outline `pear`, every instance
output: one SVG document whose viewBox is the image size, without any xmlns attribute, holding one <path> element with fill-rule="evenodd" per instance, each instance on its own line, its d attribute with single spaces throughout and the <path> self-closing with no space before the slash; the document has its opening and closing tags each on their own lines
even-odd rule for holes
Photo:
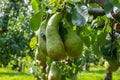
<svg viewBox="0 0 120 80">
<path fill-rule="evenodd" d="M 60 80 L 61 78 L 61 76 L 59 72 L 57 66 L 56 68 L 56 63 L 54 61 L 51 65 L 50 70 L 48 76 L 48 80 Z"/>
<path fill-rule="evenodd" d="M 56 61 L 59 60 L 66 58 L 66 52 L 64 46 L 64 45 L 59 34 L 59 30 L 58 32 L 59 28 L 59 22 L 61 21 L 62 17 L 62 13 L 58 12 L 56 12 L 56 13 L 52 15 L 48 21 L 47 27 L 46 30 L 46 38 L 47 52 L 48 55 L 51 59 Z"/>
<path fill-rule="evenodd" d="M 35 58 L 38 62 L 38 63 L 40 66 L 40 70 L 42 73 L 46 73 L 46 66 L 47 66 L 46 62 L 47 58 L 46 60 L 46 55 L 44 55 L 44 54 L 40 52 L 39 48 L 37 46 L 35 54 Z"/>
<path fill-rule="evenodd" d="M 46 27 L 47 23 L 45 19 L 41 24 L 39 28 L 36 32 L 35 34 L 37 39 L 37 43 L 38 43 L 35 54 L 35 59 L 42 61 L 45 61 L 46 55 L 47 54 L 46 45 L 45 32 Z M 43 35 L 44 35 L 44 36 L 43 37 Z"/>
<path fill-rule="evenodd" d="M 46 64 L 46 55 L 43 54 L 37 46 L 35 54 L 35 59 L 39 61 L 39 65 L 40 64 L 43 66 L 47 65 Z"/>
<path fill-rule="evenodd" d="M 41 52 L 47 56 L 46 43 L 46 32 L 47 20 L 44 20 L 41 24 L 39 29 L 38 30 L 38 47 L 39 47 Z"/>
<path fill-rule="evenodd" d="M 47 22 L 45 19 L 41 24 L 39 28 L 36 32 L 36 34 L 38 45 L 36 49 L 36 54 L 35 55 L 36 59 L 40 61 L 45 63 L 46 61 L 47 50 L 46 49 L 46 44 L 45 33 Z"/>
<path fill-rule="evenodd" d="M 106 70 L 111 71 L 109 72 L 114 72 L 118 70 L 119 66 L 119 62 L 115 59 L 110 59 L 112 60 L 107 61 L 106 60 L 104 65 Z"/>
<path fill-rule="evenodd" d="M 63 22 L 64 20 L 64 24 L 63 24 L 65 29 L 67 30 L 67 34 L 65 35 L 64 42 L 65 48 L 67 52 L 67 55 L 72 58 L 75 58 L 81 55 L 83 50 L 83 44 L 80 38 L 76 33 L 77 32 L 74 32 L 72 28 L 72 24 L 70 24 L 64 17 Z"/>
</svg>

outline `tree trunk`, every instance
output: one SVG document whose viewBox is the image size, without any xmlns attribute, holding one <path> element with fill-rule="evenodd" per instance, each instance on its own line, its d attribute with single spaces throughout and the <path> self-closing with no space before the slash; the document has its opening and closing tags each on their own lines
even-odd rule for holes
<svg viewBox="0 0 120 80">
<path fill-rule="evenodd" d="M 108 71 L 107 70 L 106 76 L 104 80 L 112 80 L 112 72 Z"/>
<path fill-rule="evenodd" d="M 84 66 L 84 70 L 86 71 L 90 71 L 89 70 L 90 67 L 89 62 L 86 62 Z"/>
<path fill-rule="evenodd" d="M 22 62 L 18 67 L 18 69 L 17 67 L 18 72 L 22 72 L 22 67 L 23 69 L 22 64 Z"/>
</svg>

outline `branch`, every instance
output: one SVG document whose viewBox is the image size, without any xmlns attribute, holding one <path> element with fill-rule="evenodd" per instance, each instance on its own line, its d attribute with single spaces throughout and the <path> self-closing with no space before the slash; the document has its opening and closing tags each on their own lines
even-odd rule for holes
<svg viewBox="0 0 120 80">
<path fill-rule="evenodd" d="M 103 9 L 99 10 L 101 9 L 92 8 L 88 8 L 88 13 L 91 15 L 97 16 L 101 16 L 105 15 L 105 11 Z"/>
<path fill-rule="evenodd" d="M 99 10 L 101 9 L 91 8 L 90 9 L 87 5 L 88 3 L 88 0 L 84 0 L 84 4 L 88 7 L 88 13 L 91 15 L 96 16 L 94 17 L 101 16 L 105 15 L 105 11 L 103 9 Z M 96 3 L 102 6 L 102 8 L 105 4 L 105 1 L 103 0 L 90 0 L 89 2 L 92 3 Z"/>
</svg>

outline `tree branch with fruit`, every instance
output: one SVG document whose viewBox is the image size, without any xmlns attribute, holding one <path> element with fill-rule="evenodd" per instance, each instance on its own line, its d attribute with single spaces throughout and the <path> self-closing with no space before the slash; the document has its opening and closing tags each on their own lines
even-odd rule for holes
<svg viewBox="0 0 120 80">
<path fill-rule="evenodd" d="M 42 4 L 42 1 L 40 4 L 39 11 L 36 10 L 36 14 L 30 19 L 31 27 L 36 33 L 37 43 L 38 43 L 36 53 L 36 59 L 39 60 L 39 65 L 42 65 L 41 72 L 46 73 L 48 80 L 56 80 L 57 76 L 57 80 L 61 80 L 62 79 L 61 75 L 65 77 L 66 73 L 67 77 L 71 78 L 70 74 L 75 75 L 80 71 L 77 71 L 81 68 L 77 66 L 81 64 L 75 64 L 80 62 L 79 58 L 83 55 L 81 54 L 86 54 L 91 51 L 92 54 L 93 52 L 96 56 L 97 55 L 101 54 L 104 59 L 108 62 L 105 62 L 106 66 L 105 66 L 107 70 L 111 73 L 117 70 L 119 66 L 118 62 L 119 64 L 118 57 L 116 57 L 117 53 L 117 48 L 118 48 L 116 39 L 115 35 L 116 31 L 118 33 L 119 30 L 114 30 L 119 28 L 118 27 L 119 19 L 117 19 L 119 16 L 119 12 L 114 11 L 119 9 L 119 5 L 114 4 L 115 2 L 111 0 L 88 0 L 84 0 L 84 4 L 82 1 L 75 2 L 77 1 L 51 1 L 46 4 Z M 49 71 L 45 71 L 45 70 L 47 66 L 49 67 Z M 76 72 L 72 72 L 70 73 L 69 71 L 73 70 L 74 68 Z M 50 65 L 48 66 L 46 63 L 48 61 Z M 61 66 L 57 70 L 56 66 Z M 69 66 L 68 70 L 67 68 L 66 70 L 65 66 Z M 36 23 L 32 23 L 35 21 L 40 21 Z M 86 59 L 86 63 L 90 62 Z M 67 75 L 67 69 L 68 71 L 69 75 Z M 32 5 L 35 2 L 31 2 Z M 108 9 L 107 6 L 111 6 Z M 42 63 L 45 63 L 44 67 Z M 64 75 L 62 72 L 63 69 Z M 39 19 L 36 17 L 40 17 Z M 61 73 L 57 72 L 61 71 Z"/>
</svg>

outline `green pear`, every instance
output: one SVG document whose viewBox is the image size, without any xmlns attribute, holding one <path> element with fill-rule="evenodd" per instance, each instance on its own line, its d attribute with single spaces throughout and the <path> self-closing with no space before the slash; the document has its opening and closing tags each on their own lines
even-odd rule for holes
<svg viewBox="0 0 120 80">
<path fill-rule="evenodd" d="M 58 12 L 54 14 L 53 14 L 48 21 L 47 27 L 46 30 L 46 38 L 47 52 L 48 56 L 53 60 L 60 60 L 66 58 L 66 52 L 64 46 L 64 45 L 59 34 L 59 30 L 58 32 L 59 28 L 59 22 L 61 21 L 62 17 L 62 13 Z"/>
<path fill-rule="evenodd" d="M 74 58 L 75 58 L 81 55 L 83 50 L 83 44 L 80 38 L 76 33 L 77 32 L 74 32 L 72 28 L 72 24 L 71 24 L 64 18 L 63 22 L 64 20 L 64 27 L 67 31 L 67 34 L 65 35 L 64 42 L 65 48 L 69 57 Z"/>
<path fill-rule="evenodd" d="M 39 29 L 38 30 L 38 46 L 40 49 L 40 50 L 43 54 L 47 55 L 46 44 L 46 32 L 47 20 L 44 20 L 41 24 Z"/>
<path fill-rule="evenodd" d="M 51 65 L 50 70 L 48 76 L 48 80 L 60 80 L 61 78 L 60 71 L 59 73 L 57 66 L 56 68 L 56 63 L 54 61 Z"/>
<path fill-rule="evenodd" d="M 44 55 L 40 50 L 38 46 L 36 49 L 35 55 L 35 59 L 39 61 L 39 64 L 44 65 L 42 66 L 46 65 L 46 55 Z"/>
<path fill-rule="evenodd" d="M 115 59 L 110 59 L 112 60 L 107 61 L 106 60 L 104 65 L 106 70 L 111 71 L 109 72 L 114 72 L 118 70 L 119 66 L 119 62 Z"/>
</svg>

